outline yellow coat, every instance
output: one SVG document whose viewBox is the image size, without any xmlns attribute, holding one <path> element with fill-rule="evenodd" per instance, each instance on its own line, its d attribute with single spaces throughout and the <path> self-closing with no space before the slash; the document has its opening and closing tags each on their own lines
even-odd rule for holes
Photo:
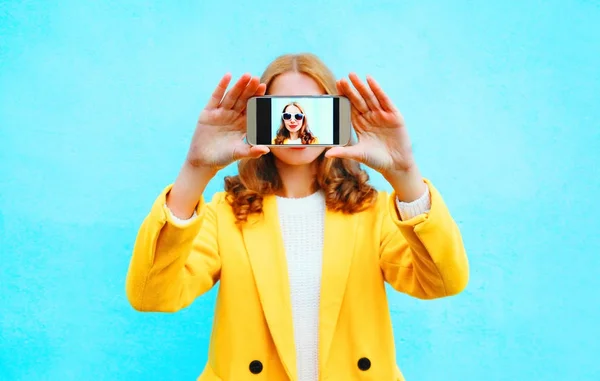
<svg viewBox="0 0 600 381">
<path fill-rule="evenodd" d="M 132 306 L 139 311 L 175 312 L 189 305 L 198 297 L 211 289 L 220 280 L 208 360 L 198 381 L 297 380 L 291 304 L 284 247 L 279 228 L 276 200 L 274 196 L 264 197 L 264 215 L 252 215 L 240 229 L 236 226 L 233 214 L 222 193 L 217 193 L 211 202 L 200 201 L 197 211 L 199 217 L 190 226 L 176 226 L 164 206 L 169 186 L 159 196 L 141 226 L 135 244 L 126 283 L 126 292 Z M 432 299 L 457 294 L 466 287 L 469 275 L 468 262 L 459 230 L 437 190 L 427 181 L 430 188 L 432 203 L 430 212 L 405 221 L 399 221 L 393 195 L 380 191 L 375 207 L 353 215 L 326 211 L 319 332 L 319 380 L 339 381 L 356 380 L 398 381 L 404 379 L 396 363 L 395 346 L 384 282 L 388 282 L 394 289 L 421 299 Z"/>
</svg>

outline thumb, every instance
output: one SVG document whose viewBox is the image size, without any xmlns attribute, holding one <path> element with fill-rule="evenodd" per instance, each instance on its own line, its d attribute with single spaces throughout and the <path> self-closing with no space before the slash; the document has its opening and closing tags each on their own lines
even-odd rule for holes
<svg viewBox="0 0 600 381">
<path fill-rule="evenodd" d="M 270 152 L 269 148 L 265 146 L 252 146 L 248 144 L 243 143 L 234 149 L 233 156 L 234 160 L 238 160 L 246 158 L 258 158 L 261 156 Z"/>
<path fill-rule="evenodd" d="M 354 145 L 355 146 L 336 147 L 330 148 L 325 154 L 326 157 L 331 158 L 349 159 L 361 162 L 364 162 L 365 155 L 360 146 Z"/>
<path fill-rule="evenodd" d="M 248 146 L 248 157 L 255 158 L 257 158 L 261 156 L 270 152 L 269 148 L 265 146 Z"/>
</svg>

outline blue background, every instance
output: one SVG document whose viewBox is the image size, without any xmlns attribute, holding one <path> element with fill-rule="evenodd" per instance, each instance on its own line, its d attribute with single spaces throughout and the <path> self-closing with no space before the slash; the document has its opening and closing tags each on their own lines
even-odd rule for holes
<svg viewBox="0 0 600 381">
<path fill-rule="evenodd" d="M 89 2 L 66 0 L 60 2 L 0 1 L 0 380 L 193 380 L 200 372 L 206 359 L 215 290 L 178 314 L 145 314 L 132 311 L 125 297 L 124 280 L 138 226 L 162 187 L 173 181 L 184 158 L 196 119 L 219 78 L 228 70 L 237 77 L 247 70 L 259 76 L 271 60 L 281 53 L 308 51 L 318 54 L 340 77 L 352 71 L 377 78 L 406 116 L 422 172 L 438 186 L 462 229 L 472 265 L 471 283 L 462 295 L 445 300 L 421 301 L 390 293 L 400 365 L 408 380 L 600 380 L 599 341 L 600 236 L 598 232 L 600 177 L 600 106 L 600 6 L 597 1 L 550 1 L 498 2 L 468 1 L 392 1 L 320 2 L 253 1 L 248 3 L 128 1 Z M 209 195 L 222 188 L 222 177 L 236 170 L 230 166 L 209 185 Z M 389 187 L 375 174 L 372 179 L 381 190 Z"/>
</svg>

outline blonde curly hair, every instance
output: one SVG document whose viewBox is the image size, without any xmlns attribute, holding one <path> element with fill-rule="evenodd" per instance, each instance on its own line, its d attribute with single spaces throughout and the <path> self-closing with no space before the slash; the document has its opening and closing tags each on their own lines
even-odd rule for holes
<svg viewBox="0 0 600 381">
<path fill-rule="evenodd" d="M 315 178 L 314 189 L 323 189 L 326 199 L 327 209 L 348 213 L 356 213 L 369 207 L 376 201 L 377 191 L 368 183 L 369 177 L 356 161 L 334 158 L 326 158 L 323 153 L 317 160 L 317 174 Z M 232 207 L 238 223 L 245 222 L 251 213 L 262 213 L 262 201 L 264 196 L 273 194 L 282 187 L 272 152 L 257 159 L 243 159 L 238 162 L 238 175 L 225 177 L 225 189 L 227 196 L 227 200 Z M 277 76 L 290 71 L 300 72 L 311 77 L 324 89 L 326 94 L 337 94 L 335 76 L 320 59 L 314 55 L 309 53 L 301 54 L 288 54 L 277 57 L 266 69 L 261 78 L 261 82 L 267 85 L 266 93 L 269 94 L 270 85 Z"/>
</svg>

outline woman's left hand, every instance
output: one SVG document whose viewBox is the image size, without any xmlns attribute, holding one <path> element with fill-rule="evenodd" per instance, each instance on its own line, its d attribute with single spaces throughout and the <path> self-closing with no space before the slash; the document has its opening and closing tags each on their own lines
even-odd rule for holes
<svg viewBox="0 0 600 381">
<path fill-rule="evenodd" d="M 412 151 L 411 142 L 405 125 L 404 118 L 376 81 L 367 75 L 367 84 L 363 83 L 356 74 L 350 74 L 349 78 L 354 86 L 354 89 L 346 79 L 338 80 L 337 87 L 339 94 L 348 98 L 351 103 L 351 119 L 358 138 L 358 144 L 341 147 L 335 147 L 328 150 L 325 156 L 350 159 L 358 161 L 372 168 L 382 174 L 395 187 L 418 187 L 421 192 L 423 188 L 423 182 L 418 172 Z"/>
</svg>

